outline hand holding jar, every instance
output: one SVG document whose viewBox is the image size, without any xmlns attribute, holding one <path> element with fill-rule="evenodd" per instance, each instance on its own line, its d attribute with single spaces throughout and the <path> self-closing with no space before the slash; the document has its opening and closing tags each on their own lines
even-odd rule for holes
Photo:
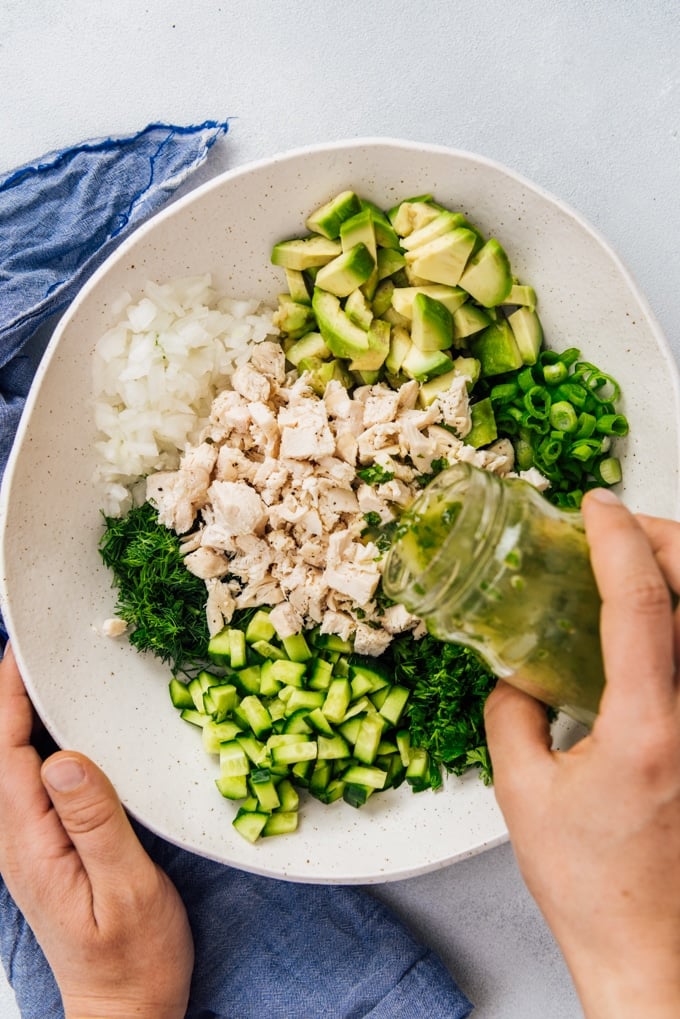
<svg viewBox="0 0 680 1019">
<path fill-rule="evenodd" d="M 680 1015 L 680 698 L 676 660 L 680 649 L 680 618 L 674 605 L 680 590 L 680 523 L 632 516 L 610 493 L 596 490 L 584 498 L 583 513 L 593 569 L 602 601 L 600 627 L 606 686 L 592 732 L 568 752 L 553 752 L 545 707 L 522 691 L 501 681 L 487 702 L 486 723 L 498 801 L 504 814 L 522 873 L 562 948 L 589 1019 L 624 1018 L 643 1015 L 657 1019 Z"/>
</svg>

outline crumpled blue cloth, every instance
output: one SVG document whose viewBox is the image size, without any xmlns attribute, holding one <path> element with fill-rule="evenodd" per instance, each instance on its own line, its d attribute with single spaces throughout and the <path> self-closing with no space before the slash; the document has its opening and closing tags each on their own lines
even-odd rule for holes
<svg viewBox="0 0 680 1019">
<path fill-rule="evenodd" d="M 239 872 L 173 846 L 136 824 L 138 835 L 152 858 L 172 877 L 187 907 L 196 945 L 196 959 L 188 1019 L 372 1019 L 464 1019 L 473 1008 L 434 952 L 416 941 L 387 908 L 361 889 L 289 883 Z M 31 380 L 46 342 L 37 329 L 65 307 L 94 269 L 129 231 L 162 205 L 178 185 L 202 163 L 214 142 L 227 131 L 227 123 L 207 122 L 194 128 L 155 124 L 131 137 L 90 142 L 49 156 L 0 178 L 0 477 Z M 55 979 L 33 934 L 0 878 L 0 954 L 24 1019 L 64 1019 Z"/>
<path fill-rule="evenodd" d="M 154 123 L 133 136 L 99 139 L 47 155 L 0 177 L 0 474 L 1 478 L 40 352 L 29 342 L 41 324 L 66 307 L 93 271 L 132 229 L 159 209 L 181 183 L 203 163 L 212 145 L 228 131 L 228 122 L 207 121 L 200 125 L 184 127 Z"/>
</svg>

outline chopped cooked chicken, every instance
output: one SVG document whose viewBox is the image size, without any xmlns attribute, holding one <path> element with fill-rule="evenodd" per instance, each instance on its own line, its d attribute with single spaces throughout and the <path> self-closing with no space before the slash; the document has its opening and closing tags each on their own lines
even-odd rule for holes
<svg viewBox="0 0 680 1019">
<path fill-rule="evenodd" d="M 230 621 L 236 609 L 269 605 L 272 622 L 280 636 L 289 636 L 310 625 L 353 641 L 357 654 L 382 655 L 395 634 L 410 631 L 418 638 L 426 632 L 420 620 L 398 604 L 381 610 L 375 600 L 383 568 L 381 551 L 366 535 L 367 516 L 388 525 L 419 492 L 418 476 L 432 472 L 434 461 L 466 461 L 505 476 L 514 468 L 512 445 L 505 439 L 479 451 L 463 442 L 471 423 L 465 379 L 457 380 L 426 409 L 418 408 L 419 384 L 410 380 L 395 391 L 382 384 L 360 386 L 351 395 L 336 379 L 329 382 L 321 399 L 311 388 L 306 375 L 286 374 L 285 356 L 279 344 L 266 341 L 254 346 L 250 361 L 232 374 L 232 387 L 216 397 L 200 444 L 185 451 L 178 470 L 149 476 L 146 497 L 157 507 L 160 521 L 183 536 L 181 549 L 187 568 L 206 582 L 208 628 L 212 635 Z M 376 467 L 373 483 L 365 482 L 356 472 Z M 544 480 L 536 471 L 520 473 L 539 486 Z"/>
</svg>

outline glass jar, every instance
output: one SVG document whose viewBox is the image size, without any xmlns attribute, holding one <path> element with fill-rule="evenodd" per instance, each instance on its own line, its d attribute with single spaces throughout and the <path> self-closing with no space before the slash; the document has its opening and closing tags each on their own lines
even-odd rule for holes
<svg viewBox="0 0 680 1019">
<path fill-rule="evenodd" d="M 520 479 L 503 479 L 462 462 L 444 471 L 433 480 L 404 515 L 398 536 L 387 557 L 383 578 L 384 593 L 424 620 L 430 633 L 441 640 L 464 644 L 478 651 L 498 676 L 589 726 L 593 724 L 605 681 L 599 635 L 600 600 L 590 565 L 589 551 L 580 514 L 554 508 L 530 483 Z"/>
</svg>

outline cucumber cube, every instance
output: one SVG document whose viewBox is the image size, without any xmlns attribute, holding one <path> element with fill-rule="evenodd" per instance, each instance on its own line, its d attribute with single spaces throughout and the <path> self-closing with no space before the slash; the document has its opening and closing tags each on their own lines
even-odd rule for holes
<svg viewBox="0 0 680 1019">
<path fill-rule="evenodd" d="M 296 810 L 288 810 L 278 809 L 270 815 L 265 824 L 261 833 L 263 837 L 292 833 L 296 831 L 298 824 L 298 814 Z"/>
<path fill-rule="evenodd" d="M 233 827 L 245 838 L 251 843 L 255 843 L 262 833 L 265 826 L 269 818 L 269 814 L 262 812 L 240 812 L 234 819 L 232 823 Z"/>
<path fill-rule="evenodd" d="M 250 620 L 247 626 L 245 636 L 247 642 L 251 644 L 261 640 L 266 641 L 270 641 L 275 635 L 275 629 L 269 618 L 269 613 L 264 610 L 258 610 Z"/>
</svg>

